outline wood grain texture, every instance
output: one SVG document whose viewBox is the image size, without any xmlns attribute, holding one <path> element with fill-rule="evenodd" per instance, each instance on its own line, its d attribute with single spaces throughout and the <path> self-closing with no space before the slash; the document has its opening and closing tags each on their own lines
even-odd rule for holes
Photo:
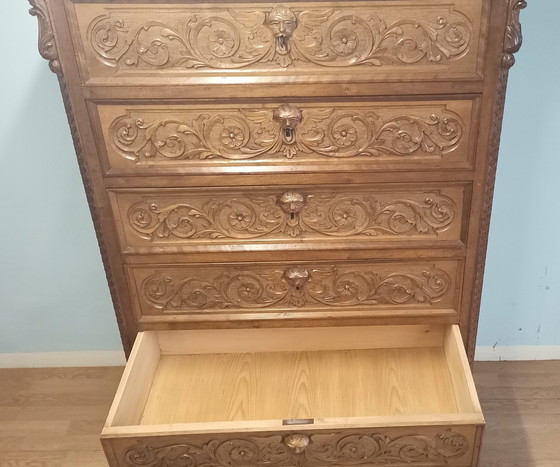
<svg viewBox="0 0 560 467">
<path fill-rule="evenodd" d="M 337 350 L 351 350 L 385 348 L 422 347 L 437 347 L 442 344 L 446 329 L 439 325 L 396 325 L 394 326 L 365 326 L 274 328 L 250 329 L 229 329 L 162 331 L 156 332 L 160 350 L 162 355 L 178 355 L 266 352 Z"/>
<path fill-rule="evenodd" d="M 274 461 L 278 466 L 290 465 L 298 459 L 306 466 L 343 465 L 359 460 L 366 464 L 395 458 L 403 462 L 433 466 L 445 461 L 451 465 L 472 465 L 478 453 L 478 438 L 484 422 L 473 386 L 467 383 L 468 377 L 453 377 L 450 370 L 470 372 L 457 326 L 434 329 L 418 326 L 402 327 L 408 338 L 398 332 L 401 326 L 307 329 L 276 329 L 147 332 L 140 334 L 119 391 L 124 394 L 133 380 L 137 394 L 150 390 L 146 403 L 139 401 L 137 406 L 143 413 L 141 425 L 137 425 L 138 410 L 129 410 L 130 418 L 122 417 L 106 424 L 102 434 L 103 443 L 112 466 L 170 463 L 191 458 L 192 462 L 220 466 L 243 466 L 247 456 L 236 453 L 243 451 L 259 466 Z M 154 377 L 138 383 L 144 361 L 141 355 L 154 348 L 154 336 L 158 339 L 162 354 Z M 119 412 L 119 406 L 130 402 L 117 396 L 110 413 Z M 293 426 L 285 420 L 310 420 Z M 296 352 L 289 343 L 297 339 Z M 414 454 L 405 454 L 414 447 Z"/>
<path fill-rule="evenodd" d="M 156 424 L 242 420 L 298 419 L 434 413 L 452 413 L 457 411 L 452 385 L 441 348 L 422 348 L 418 349 L 391 349 L 303 352 L 198 355 L 162 357 L 142 419 L 142 424 Z"/>
<path fill-rule="evenodd" d="M 4 369 L 0 370 L 0 467 L 107 467 L 107 462 L 103 454 L 99 440 L 99 433 L 103 426 L 112 399 L 124 368 L 78 368 Z"/>
</svg>

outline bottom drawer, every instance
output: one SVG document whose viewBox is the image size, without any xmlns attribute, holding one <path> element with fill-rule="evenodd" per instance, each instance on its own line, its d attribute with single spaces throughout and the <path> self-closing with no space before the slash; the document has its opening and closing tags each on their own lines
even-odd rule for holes
<svg viewBox="0 0 560 467">
<path fill-rule="evenodd" d="M 172 331 L 151 331 L 139 333 L 102 434 L 102 442 L 111 466 L 185 467 L 190 466 L 289 466 L 404 465 L 476 467 L 484 421 L 457 325 L 408 326 Z"/>
</svg>

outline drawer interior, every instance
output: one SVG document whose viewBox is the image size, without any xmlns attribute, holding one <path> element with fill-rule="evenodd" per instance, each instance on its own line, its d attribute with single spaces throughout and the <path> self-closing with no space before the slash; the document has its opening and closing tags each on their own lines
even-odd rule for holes
<svg viewBox="0 0 560 467">
<path fill-rule="evenodd" d="M 139 334 L 107 421 L 106 433 L 132 425 L 141 430 L 158 425 L 175 426 L 182 429 L 196 429 L 209 426 L 228 427 L 280 426 L 293 423 L 318 425 L 344 423 L 374 423 L 381 420 L 397 423 L 420 423 L 434 421 L 441 423 L 482 423 L 483 419 L 457 325 L 411 325 L 407 326 L 373 326 L 322 328 L 172 331 L 147 331 Z"/>
</svg>

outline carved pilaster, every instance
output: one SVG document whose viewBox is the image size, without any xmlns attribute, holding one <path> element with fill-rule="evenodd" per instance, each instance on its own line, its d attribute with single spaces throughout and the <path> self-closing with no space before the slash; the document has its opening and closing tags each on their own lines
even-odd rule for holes
<svg viewBox="0 0 560 467">
<path fill-rule="evenodd" d="M 480 309 L 489 231 L 498 157 L 500 144 L 503 118 L 509 70 L 515 62 L 514 54 L 520 50 L 522 43 L 522 33 L 520 21 L 520 11 L 527 6 L 526 0 L 509 0 L 508 9 L 508 14 L 503 45 L 502 67 L 499 72 L 497 93 L 494 108 L 493 127 L 491 132 L 486 174 L 486 189 L 481 214 L 479 242 L 477 252 L 475 280 L 473 291 L 473 297 L 471 319 L 469 325 L 469 331 L 467 349 L 470 363 L 474 361 L 474 357 L 479 319 L 478 309 Z"/>
<path fill-rule="evenodd" d="M 133 343 L 129 341 L 130 333 L 127 329 L 118 297 L 113 271 L 110 264 L 108 251 L 102 234 L 101 221 L 95 198 L 92 179 L 87 167 L 86 158 L 80 138 L 66 80 L 63 74 L 52 25 L 52 18 L 47 5 L 47 0 L 29 0 L 32 7 L 28 12 L 33 16 L 37 16 L 39 24 L 39 38 L 38 45 L 41 56 L 49 61 L 49 67 L 58 77 L 59 84 L 75 150 L 81 175 L 97 238 L 118 323 L 126 355 L 130 352 Z"/>
<path fill-rule="evenodd" d="M 30 14 L 38 18 L 39 28 L 39 35 L 38 46 L 40 54 L 44 59 L 48 60 L 50 69 L 56 74 L 60 76 L 62 75 L 62 69 L 59 61 L 58 52 L 52 25 L 52 19 L 48 9 L 46 0 L 28 0 L 32 7 L 29 11 Z"/>
<path fill-rule="evenodd" d="M 133 342 L 130 341 L 131 333 L 127 328 L 125 319 L 122 312 L 113 271 L 109 259 L 109 255 L 102 232 L 101 219 L 98 209 L 99 204 L 96 202 L 95 197 L 92 178 L 87 167 L 86 157 L 80 140 L 75 117 L 73 112 L 67 84 L 64 77 L 61 73 L 59 76 L 59 83 L 67 116 L 80 171 L 91 215 L 98 244 L 104 267 L 109 288 L 125 353 L 127 358 L 131 350 Z"/>
</svg>

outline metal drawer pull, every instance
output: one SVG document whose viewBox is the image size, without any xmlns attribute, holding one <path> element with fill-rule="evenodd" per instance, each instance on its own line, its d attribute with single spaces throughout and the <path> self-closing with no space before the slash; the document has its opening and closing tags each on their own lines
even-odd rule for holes
<svg viewBox="0 0 560 467">
<path fill-rule="evenodd" d="M 283 420 L 282 421 L 282 425 L 299 425 L 310 424 L 314 424 L 314 419 L 285 419 Z"/>
</svg>

